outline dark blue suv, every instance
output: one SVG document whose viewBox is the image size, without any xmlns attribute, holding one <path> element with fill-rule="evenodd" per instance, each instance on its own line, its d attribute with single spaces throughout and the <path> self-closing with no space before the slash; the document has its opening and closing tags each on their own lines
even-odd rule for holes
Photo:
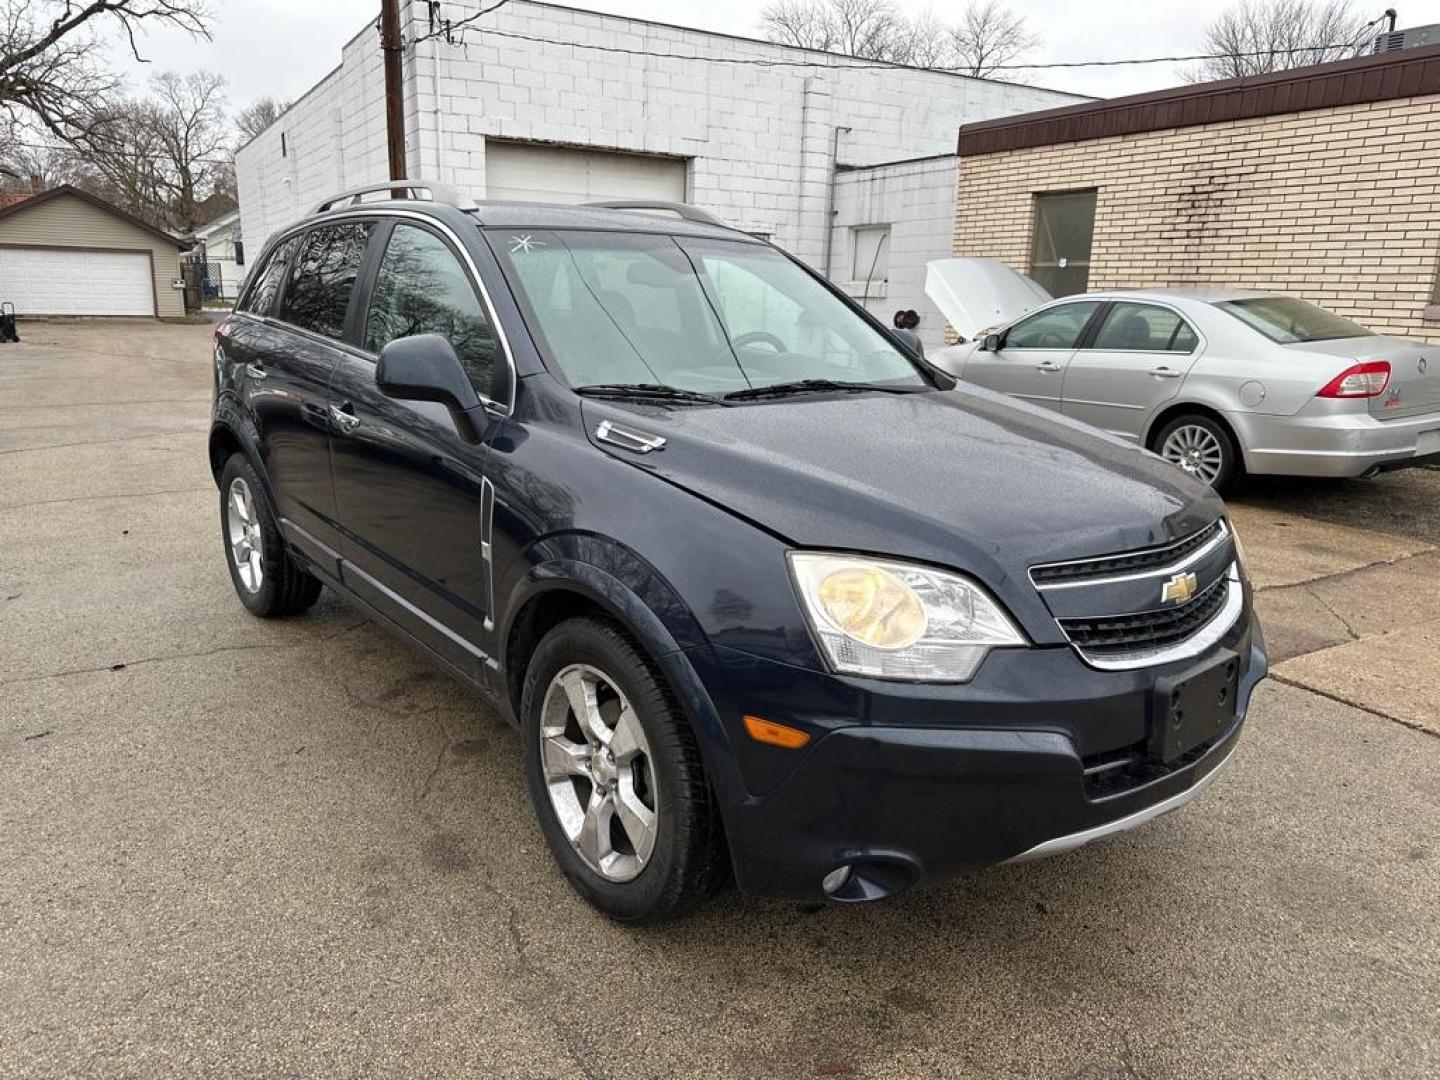
<svg viewBox="0 0 1440 1080">
<path fill-rule="evenodd" d="M 219 487 L 225 556 L 241 603 L 260 617 L 302 612 L 326 585 L 414 645 L 520 726 L 533 805 L 557 863 L 582 896 L 618 920 L 648 922 L 684 911 L 733 876 L 742 888 L 844 902 L 882 898 L 925 878 L 1060 851 L 1137 824 L 1193 799 L 1227 763 L 1266 660 L 1239 551 L 1218 497 L 1162 460 L 1092 429 L 955 381 L 927 364 L 831 285 L 779 250 L 687 206 L 466 204 L 437 185 L 400 181 L 336 197 L 270 241 L 217 339 L 210 459 Z"/>
</svg>

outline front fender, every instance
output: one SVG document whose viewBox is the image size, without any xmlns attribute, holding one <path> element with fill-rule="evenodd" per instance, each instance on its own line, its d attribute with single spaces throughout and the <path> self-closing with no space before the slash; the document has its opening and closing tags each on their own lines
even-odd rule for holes
<svg viewBox="0 0 1440 1080">
<path fill-rule="evenodd" d="M 672 587 L 647 562 L 618 543 L 587 534 L 574 533 L 551 536 L 533 546 L 521 572 L 498 594 L 509 598 L 499 623 L 503 648 L 502 677 L 508 686 L 523 673 L 510 671 L 509 644 L 521 613 L 530 602 L 548 593 L 563 592 L 585 598 L 620 622 L 634 637 L 663 674 L 691 724 L 709 776 L 722 808 L 744 798 L 745 790 L 730 735 L 685 650 L 706 643 L 697 621 Z"/>
</svg>

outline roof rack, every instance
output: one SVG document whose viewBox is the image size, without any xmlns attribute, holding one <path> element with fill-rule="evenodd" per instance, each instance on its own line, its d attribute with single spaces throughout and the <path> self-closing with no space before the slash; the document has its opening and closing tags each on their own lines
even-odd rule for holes
<svg viewBox="0 0 1440 1080">
<path fill-rule="evenodd" d="M 591 208 L 641 211 L 656 211 L 674 214 L 688 221 L 722 227 L 727 227 L 723 221 L 704 209 L 689 204 L 660 200 L 626 199 L 591 202 L 582 205 Z"/>
<path fill-rule="evenodd" d="M 310 217 L 336 207 L 347 200 L 350 206 L 360 205 L 365 195 L 398 191 L 405 192 L 401 197 L 433 202 L 463 210 L 473 210 L 477 208 L 473 200 L 459 195 L 454 189 L 441 183 L 425 180 L 396 179 L 384 182 L 378 182 L 346 190 L 321 201 L 310 212 Z"/>
</svg>

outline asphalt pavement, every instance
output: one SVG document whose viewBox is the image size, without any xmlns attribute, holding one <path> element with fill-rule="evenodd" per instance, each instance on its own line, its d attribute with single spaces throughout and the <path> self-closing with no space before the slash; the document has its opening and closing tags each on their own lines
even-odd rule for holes
<svg viewBox="0 0 1440 1080">
<path fill-rule="evenodd" d="M 515 733 L 411 651 L 327 594 L 307 617 L 262 623 L 235 601 L 222 559 L 217 495 L 206 466 L 210 327 L 86 322 L 21 326 L 27 341 L 0 351 L 0 1076 L 934 1077 L 1161 1078 L 1244 1077 L 1431 1077 L 1440 1073 L 1440 634 L 1432 614 L 1440 597 L 1440 472 L 1415 470 L 1357 483 L 1253 483 L 1233 503 L 1278 665 L 1256 697 L 1235 766 L 1199 801 L 1142 829 L 1057 859 L 988 871 L 867 907 L 808 907 L 728 893 L 687 921 L 647 930 L 620 929 L 588 909 L 556 873 L 531 816 Z"/>
</svg>

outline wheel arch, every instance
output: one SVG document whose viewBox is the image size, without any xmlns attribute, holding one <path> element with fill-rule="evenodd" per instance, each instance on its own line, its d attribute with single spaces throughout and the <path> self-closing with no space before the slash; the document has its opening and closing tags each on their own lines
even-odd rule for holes
<svg viewBox="0 0 1440 1080">
<path fill-rule="evenodd" d="M 1244 459 L 1245 448 L 1235 427 L 1222 411 L 1211 405 L 1195 401 L 1184 401 L 1168 405 L 1151 420 L 1144 439 L 1145 448 L 1152 451 L 1157 451 L 1156 442 L 1160 433 L 1167 424 L 1181 416 L 1188 415 L 1199 415 L 1216 423 L 1227 433 L 1240 455 L 1241 463 Z"/>
</svg>

